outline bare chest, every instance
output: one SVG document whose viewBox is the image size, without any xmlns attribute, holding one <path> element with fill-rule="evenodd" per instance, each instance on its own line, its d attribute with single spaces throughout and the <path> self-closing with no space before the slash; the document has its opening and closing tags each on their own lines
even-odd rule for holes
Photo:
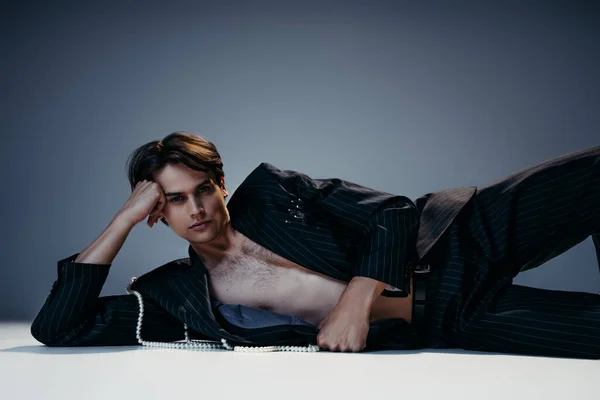
<svg viewBox="0 0 600 400">
<path fill-rule="evenodd" d="M 343 282 L 311 270 L 280 256 L 256 243 L 246 239 L 243 243 L 241 250 L 234 254 L 228 255 L 216 265 L 210 268 L 209 279 L 209 288 L 211 295 L 225 303 L 234 304 L 241 304 L 255 308 L 265 309 L 284 314 L 297 316 L 309 322 L 319 321 L 334 307 L 347 284 Z"/>
<path fill-rule="evenodd" d="M 335 306 L 348 283 L 321 274 L 287 259 L 244 237 L 239 251 L 226 256 L 216 264 L 209 267 L 209 290 L 212 296 L 227 304 L 238 304 L 288 315 L 296 316 L 317 326 Z M 370 320 L 393 318 L 403 318 L 410 322 L 411 314 L 412 295 L 407 298 L 389 298 L 379 297 L 372 306 Z"/>
<path fill-rule="evenodd" d="M 295 267 L 286 260 L 277 257 L 277 255 L 257 245 L 243 252 L 225 256 L 218 264 L 212 267 L 209 274 L 211 294 L 215 295 L 220 300 L 224 302 L 250 305 L 265 308 L 269 299 L 273 297 L 273 291 L 282 283 L 286 282 L 286 269 Z"/>
</svg>

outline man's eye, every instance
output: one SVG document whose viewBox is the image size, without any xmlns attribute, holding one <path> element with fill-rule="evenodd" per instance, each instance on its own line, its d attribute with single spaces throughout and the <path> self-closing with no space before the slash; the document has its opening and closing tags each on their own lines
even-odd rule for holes
<svg viewBox="0 0 600 400">
<path fill-rule="evenodd" d="M 169 201 L 172 203 L 176 203 L 180 202 L 175 200 L 180 199 L 184 198 L 181 196 L 175 196 Z M 209 190 L 211 188 L 209 187 L 203 187 L 198 191 L 201 192 L 205 192 Z M 207 190 L 204 190 L 205 189 Z"/>
</svg>

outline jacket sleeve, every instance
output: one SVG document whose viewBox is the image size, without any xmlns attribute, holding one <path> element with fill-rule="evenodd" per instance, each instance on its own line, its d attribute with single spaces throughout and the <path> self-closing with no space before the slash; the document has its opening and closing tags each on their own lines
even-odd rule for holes
<svg viewBox="0 0 600 400">
<path fill-rule="evenodd" d="M 315 179 L 294 171 L 281 171 L 266 163 L 266 168 L 280 176 L 282 184 L 304 202 L 306 207 L 312 207 L 356 235 L 358 245 L 354 276 L 363 276 L 387 283 L 388 287 L 383 294 L 387 296 L 404 297 L 408 296 L 410 288 L 410 278 L 416 253 L 416 246 L 420 217 L 419 211 L 414 203 L 407 197 L 378 191 L 358 184 L 337 178 Z"/>
<path fill-rule="evenodd" d="M 136 331 L 139 308 L 137 297 L 129 294 L 98 297 L 108 275 L 111 264 L 74 263 L 78 253 L 57 262 L 58 278 L 54 283 L 46 300 L 33 322 L 30 330 L 33 337 L 47 346 L 72 346 L 137 345 Z M 144 340 L 163 341 L 176 341 L 184 338 L 183 324 L 153 301 L 143 296 L 144 314 L 141 335 Z"/>
</svg>

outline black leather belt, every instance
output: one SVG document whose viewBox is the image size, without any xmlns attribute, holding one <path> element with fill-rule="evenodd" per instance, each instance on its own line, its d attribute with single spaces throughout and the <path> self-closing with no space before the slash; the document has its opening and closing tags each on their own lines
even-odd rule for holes
<svg viewBox="0 0 600 400">
<path fill-rule="evenodd" d="M 420 334 L 423 333 L 425 318 L 425 304 L 427 289 L 426 281 L 431 270 L 430 265 L 426 264 L 424 265 L 416 265 L 413 274 L 413 301 L 412 318 L 411 323 L 414 324 Z"/>
</svg>

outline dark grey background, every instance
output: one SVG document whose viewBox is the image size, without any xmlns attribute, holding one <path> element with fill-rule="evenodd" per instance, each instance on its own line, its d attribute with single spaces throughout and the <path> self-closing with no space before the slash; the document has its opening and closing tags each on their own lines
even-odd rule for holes
<svg viewBox="0 0 600 400">
<path fill-rule="evenodd" d="M 195 132 L 214 142 L 224 158 L 227 189 L 234 191 L 251 170 L 264 161 L 316 177 L 338 177 L 414 199 L 427 192 L 465 185 L 481 186 L 524 167 L 563 154 L 600 144 L 599 124 L 600 14 L 593 2 L 499 2 L 492 6 L 475 3 L 387 2 L 209 2 L 171 4 L 98 1 L 94 3 L 41 5 L 29 2 L 4 3 L 2 15 L 2 231 L 2 267 L 0 271 L 0 319 L 31 321 L 42 305 L 56 276 L 56 261 L 84 249 L 101 232 L 130 195 L 125 170 L 126 157 L 138 146 L 177 130 Z M 161 224 L 150 229 L 142 223 L 135 227 L 115 260 L 102 295 L 123 294 L 130 279 L 171 260 L 187 256 L 187 243 Z M 515 283 L 552 289 L 600 292 L 600 275 L 590 238 L 539 268 L 519 275 Z"/>
</svg>

